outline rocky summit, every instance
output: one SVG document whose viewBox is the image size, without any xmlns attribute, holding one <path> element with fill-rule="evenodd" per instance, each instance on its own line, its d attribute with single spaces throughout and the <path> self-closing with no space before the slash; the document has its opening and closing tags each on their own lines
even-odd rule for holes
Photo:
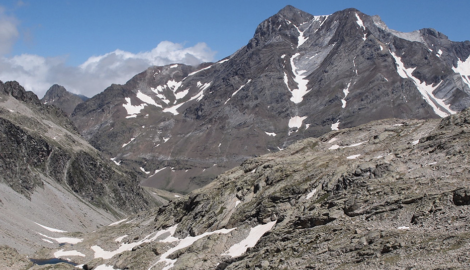
<svg viewBox="0 0 470 270">
<path fill-rule="evenodd" d="M 320 137 L 298 141 L 282 151 L 251 159 L 219 176 L 209 185 L 182 197 L 175 196 L 169 204 L 154 210 L 134 215 L 85 236 L 83 241 L 74 245 L 66 245 L 47 252 L 43 251 L 42 256 L 70 259 L 89 269 L 355 269 L 467 269 L 470 265 L 468 254 L 470 250 L 470 212 L 469 165 L 466 161 L 470 154 L 470 109 L 440 120 L 409 120 L 391 119 L 376 121 L 353 128 L 330 132 Z"/>
<path fill-rule="evenodd" d="M 252 39 L 235 53 L 215 63 L 205 63 L 197 67 L 175 64 L 150 68 L 139 74 L 123 85 L 112 85 L 101 93 L 78 105 L 72 114 L 72 120 L 82 135 L 95 147 L 124 166 L 129 166 L 146 179 L 143 185 L 185 193 L 207 184 L 220 173 L 240 164 L 250 157 L 281 150 L 301 139 L 320 136 L 330 131 L 357 126 L 375 120 L 391 118 L 408 119 L 423 119 L 445 117 L 470 106 L 470 89 L 469 68 L 470 42 L 452 42 L 443 34 L 433 29 L 422 29 L 407 34 L 390 29 L 376 16 L 369 16 L 355 9 L 348 9 L 326 16 L 314 16 L 288 5 L 258 26 Z"/>
<path fill-rule="evenodd" d="M 67 115 L 71 115 L 77 105 L 87 100 L 88 98 L 84 96 L 76 95 L 67 91 L 64 87 L 56 84 L 51 86 L 44 96 L 40 101 L 44 104 L 52 105 L 58 107 L 64 111 Z"/>
</svg>

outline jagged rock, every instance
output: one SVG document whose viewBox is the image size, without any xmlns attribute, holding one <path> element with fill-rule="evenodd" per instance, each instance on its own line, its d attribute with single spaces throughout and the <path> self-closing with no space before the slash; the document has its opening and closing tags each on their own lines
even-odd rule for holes
<svg viewBox="0 0 470 270">
<path fill-rule="evenodd" d="M 470 42 L 454 42 L 434 29 L 424 29 L 409 33 L 403 33 L 390 29 L 376 16 L 371 17 L 355 9 L 346 9 L 327 16 L 314 16 L 288 5 L 260 24 L 247 44 L 232 55 L 216 63 L 205 63 L 197 67 L 178 64 L 150 68 L 139 74 L 123 85 L 112 85 L 99 94 L 78 106 L 72 115 L 72 119 L 82 134 L 97 148 L 143 175 L 142 169 L 149 173 L 143 185 L 184 193 L 208 184 L 218 175 L 250 158 L 282 149 L 301 139 L 320 136 L 334 129 L 343 129 L 386 118 L 423 119 L 444 117 L 470 106 L 470 88 L 464 71 L 470 52 Z M 400 135 L 392 127 L 366 140 L 377 143 Z M 280 172 L 265 180 L 268 185 L 287 176 Z M 244 163 L 245 170 L 253 171 L 257 164 Z"/>
</svg>

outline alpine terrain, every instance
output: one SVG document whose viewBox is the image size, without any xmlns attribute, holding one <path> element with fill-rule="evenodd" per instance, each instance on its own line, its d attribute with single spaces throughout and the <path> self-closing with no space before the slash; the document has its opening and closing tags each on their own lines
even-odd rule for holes
<svg viewBox="0 0 470 270">
<path fill-rule="evenodd" d="M 82 135 L 95 147 L 120 164 L 130 166 L 147 179 L 142 185 L 185 193 L 207 184 L 218 174 L 236 166 L 248 158 L 282 149 L 300 139 L 319 136 L 333 130 L 357 126 L 374 120 L 390 118 L 411 119 L 423 119 L 443 117 L 456 113 L 470 105 L 470 42 L 452 42 L 443 34 L 429 28 L 409 33 L 402 33 L 390 29 L 376 16 L 368 16 L 355 9 L 343 10 L 328 16 L 313 16 L 289 5 L 258 26 L 252 39 L 232 55 L 216 63 L 206 63 L 196 67 L 177 64 L 150 68 L 134 77 L 124 85 L 112 85 L 101 93 L 78 105 L 72 114 L 72 120 Z"/>
<path fill-rule="evenodd" d="M 0 83 L 0 213 L 0 269 L 92 269 L 97 270 L 140 269 L 439 269 L 470 269 L 470 164 L 470 41 L 454 42 L 432 28 L 405 33 L 390 29 L 376 16 L 369 16 L 355 9 L 347 9 L 330 15 L 314 16 L 289 5 L 258 25 L 252 39 L 235 53 L 215 63 L 204 63 L 195 67 L 177 63 L 149 68 L 122 85 L 114 84 L 92 98 L 80 101 L 58 85 L 52 86 L 42 101 L 15 82 Z"/>
<path fill-rule="evenodd" d="M 83 233 L 92 231 L 99 227 L 117 220 L 124 216 L 156 206 L 156 200 L 146 191 L 139 186 L 139 179 L 136 174 L 116 165 L 108 159 L 104 159 L 101 154 L 81 137 L 67 115 L 61 110 L 49 105 L 43 105 L 34 93 L 25 91 L 17 82 L 0 83 L 0 206 L 0 245 L 8 245 L 17 249 L 23 253 L 32 254 L 42 247 L 54 248 L 59 243 L 79 241 Z M 61 229 L 51 228 L 51 224 L 59 225 Z M 66 231 L 76 232 L 72 237 Z"/>
</svg>

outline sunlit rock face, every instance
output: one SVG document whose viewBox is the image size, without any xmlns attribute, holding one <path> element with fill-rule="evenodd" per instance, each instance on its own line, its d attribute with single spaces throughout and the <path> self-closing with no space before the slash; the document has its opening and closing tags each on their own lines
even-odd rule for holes
<svg viewBox="0 0 470 270">
<path fill-rule="evenodd" d="M 182 192 L 187 192 L 207 184 L 218 174 L 239 164 L 247 158 L 283 149 L 298 140 L 386 118 L 421 119 L 445 117 L 468 107 L 470 100 L 469 68 L 470 42 L 451 42 L 445 35 L 432 29 L 424 29 L 409 33 L 403 33 L 390 29 L 376 16 L 371 17 L 355 9 L 348 9 L 326 16 L 314 16 L 288 5 L 278 13 L 262 22 L 256 29 L 253 38 L 235 53 L 216 63 L 208 63 L 195 67 L 178 64 L 150 68 L 136 76 L 124 85 L 113 85 L 86 102 L 78 105 L 72 116 L 74 123 L 89 142 L 122 164 L 132 166 L 136 172 L 147 178 L 144 185 Z M 140 168 L 150 173 L 146 176 Z"/>
</svg>

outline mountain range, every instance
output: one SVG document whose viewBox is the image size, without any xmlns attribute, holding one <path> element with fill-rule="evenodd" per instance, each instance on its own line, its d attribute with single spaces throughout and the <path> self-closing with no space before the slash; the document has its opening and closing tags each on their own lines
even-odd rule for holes
<svg viewBox="0 0 470 270">
<path fill-rule="evenodd" d="M 117 162 L 131 167 L 146 178 L 143 185 L 184 193 L 206 185 L 218 174 L 236 166 L 248 158 L 282 149 L 300 139 L 319 136 L 333 130 L 357 126 L 375 120 L 390 118 L 411 119 L 424 119 L 448 116 L 468 107 L 470 90 L 469 68 L 470 42 L 452 42 L 443 34 L 429 28 L 409 33 L 402 33 L 390 29 L 376 16 L 368 16 L 355 9 L 347 9 L 328 16 L 314 16 L 288 5 L 258 26 L 252 39 L 235 53 L 216 63 L 206 63 L 197 67 L 175 64 L 150 68 L 134 77 L 124 85 L 112 85 L 99 94 L 76 106 L 71 118 L 81 134 L 95 147 Z"/>
<path fill-rule="evenodd" d="M 179 63 L 150 67 L 123 85 L 114 84 L 90 99 L 69 93 L 63 86 L 53 85 L 41 100 L 15 82 L 0 83 L 0 169 L 0 211 L 3 217 L 0 221 L 0 268 L 17 269 L 236 269 L 355 269 L 468 268 L 470 195 L 468 176 L 470 105 L 470 41 L 454 42 L 432 28 L 403 33 L 388 28 L 378 16 L 369 16 L 355 9 L 348 9 L 324 16 L 314 16 L 289 5 L 256 27 L 253 38 L 235 53 L 217 62 L 190 66 Z M 38 259 L 55 258 L 46 266 L 33 264 L 25 254 Z"/>
</svg>

